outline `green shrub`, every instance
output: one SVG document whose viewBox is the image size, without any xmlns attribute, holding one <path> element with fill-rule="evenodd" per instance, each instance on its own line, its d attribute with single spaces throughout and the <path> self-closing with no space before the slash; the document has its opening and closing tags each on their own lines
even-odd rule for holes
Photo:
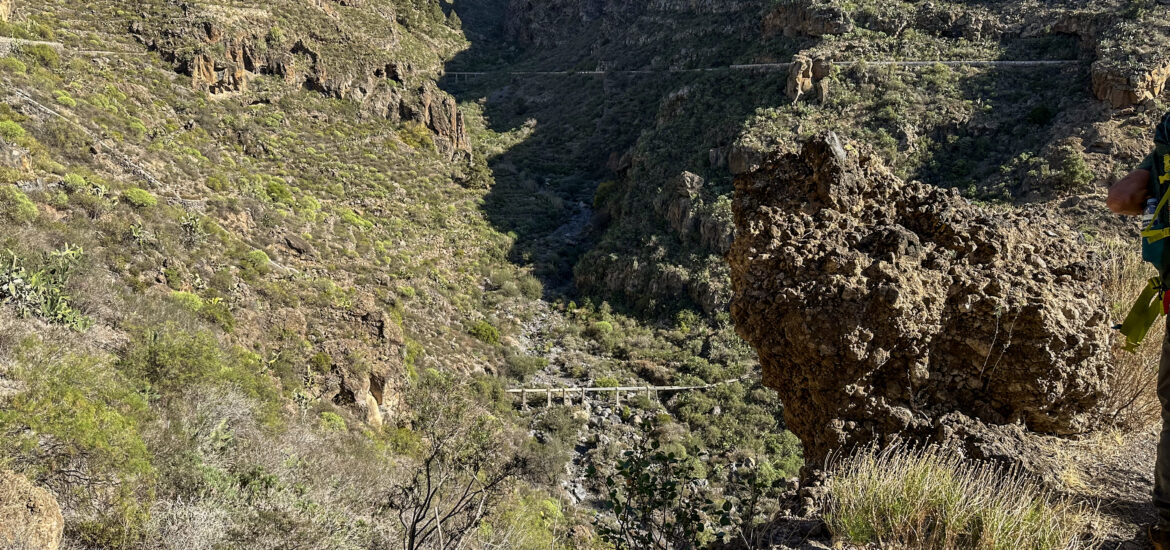
<svg viewBox="0 0 1170 550">
<path fill-rule="evenodd" d="M 595 386 L 603 388 L 618 387 L 621 385 L 619 380 L 617 378 L 610 376 L 604 376 L 596 379 L 594 383 Z"/>
<path fill-rule="evenodd" d="M 217 325 L 223 330 L 228 333 L 233 332 L 235 324 L 235 319 L 228 306 L 221 298 L 217 297 L 204 301 L 199 312 L 202 318 Z"/>
<path fill-rule="evenodd" d="M 12 252 L 8 252 L 9 258 L 0 265 L 0 303 L 11 303 L 19 316 L 35 316 L 80 330 L 88 328 L 92 321 L 73 308 L 72 301 L 65 288 L 71 274 L 82 255 L 82 248 L 66 245 L 65 248 L 47 253 L 37 268 L 30 268 Z"/>
<path fill-rule="evenodd" d="M 135 187 L 125 190 L 122 195 L 123 199 L 128 203 L 137 208 L 148 208 L 157 205 L 157 198 L 149 192 L 143 189 Z"/>
<path fill-rule="evenodd" d="M 500 333 L 498 329 L 485 320 L 478 320 L 469 328 L 468 332 L 474 337 L 487 344 L 496 345 L 500 344 Z"/>
<path fill-rule="evenodd" d="M 364 218 L 351 209 L 346 209 L 341 212 L 341 217 L 344 222 L 364 230 L 368 230 L 373 228 L 374 224 L 370 221 Z"/>
<path fill-rule="evenodd" d="M 1081 153 L 1070 144 L 1057 149 L 1056 161 L 1060 167 L 1058 182 L 1061 188 L 1066 191 L 1077 192 L 1087 188 L 1094 178 L 1094 174 Z"/>
<path fill-rule="evenodd" d="M 76 102 L 67 91 L 61 90 L 55 90 L 54 93 L 55 101 L 59 104 L 68 107 L 76 107 L 77 103 Z"/>
<path fill-rule="evenodd" d="M 512 377 L 519 380 L 524 380 L 548 366 L 548 360 L 543 357 L 528 355 L 508 348 L 505 354 L 505 361 L 507 374 Z"/>
<path fill-rule="evenodd" d="M 5 218 L 16 223 L 26 223 L 30 222 L 36 218 L 38 211 L 36 205 L 21 191 L 13 185 L 6 184 L 0 186 L 0 217 Z"/>
<path fill-rule="evenodd" d="M 6 72 L 22 74 L 27 72 L 27 65 L 18 59 L 10 57 L 0 58 L 0 69 Z"/>
<path fill-rule="evenodd" d="M 0 137 L 6 141 L 12 143 L 16 143 L 21 140 L 26 136 L 26 132 L 22 126 L 14 121 L 8 120 L 0 120 Z"/>
<path fill-rule="evenodd" d="M 479 538 L 484 541 L 500 541 L 488 547 L 509 548 L 515 550 L 545 550 L 567 548 L 559 542 L 564 533 L 558 532 L 568 527 L 559 500 L 533 491 L 514 496 L 499 505 L 498 511 L 479 526 Z"/>
<path fill-rule="evenodd" d="M 612 323 L 605 321 L 598 321 L 591 324 L 587 330 L 587 335 L 595 339 L 601 339 L 613 333 L 614 329 Z"/>
<path fill-rule="evenodd" d="M 343 432 L 347 430 L 347 425 L 345 421 L 342 417 L 335 413 L 327 411 L 322 411 L 319 416 L 321 428 L 325 431 L 332 432 Z"/>
<path fill-rule="evenodd" d="M 247 253 L 241 261 L 240 265 L 246 273 L 264 275 L 269 273 L 271 269 L 271 261 L 267 254 L 262 250 L 257 249 Z"/>
<path fill-rule="evenodd" d="M 309 364 L 313 371 L 322 374 L 328 373 L 332 368 L 332 358 L 327 354 L 323 352 L 318 352 L 309 359 Z"/>
<path fill-rule="evenodd" d="M 729 501 L 720 506 L 701 491 L 700 478 L 678 453 L 664 449 L 655 439 L 639 446 L 624 453 L 614 466 L 614 474 L 605 477 L 605 502 L 613 512 L 615 521 L 605 521 L 599 514 L 595 521 L 600 537 L 618 550 L 637 550 L 645 548 L 678 549 L 704 549 L 719 541 L 726 542 L 727 530 L 732 524 L 732 505 Z"/>
<path fill-rule="evenodd" d="M 21 47 L 21 53 L 39 65 L 50 69 L 58 67 L 60 63 L 60 58 L 56 50 L 47 45 L 40 44 L 30 45 Z"/>
<path fill-rule="evenodd" d="M 268 181 L 265 187 L 265 193 L 271 201 L 283 204 L 292 204 L 294 200 L 293 194 L 287 185 L 276 179 Z"/>
<path fill-rule="evenodd" d="M 253 353 L 238 348 L 224 349 L 210 331 L 185 329 L 174 323 L 137 330 L 130 346 L 118 361 L 119 368 L 129 376 L 144 383 L 153 391 L 163 395 L 171 394 L 197 384 L 225 384 L 239 388 L 250 396 L 259 398 L 267 404 L 275 404 L 276 394 L 272 381 L 264 373 L 261 358 Z"/>
<path fill-rule="evenodd" d="M 204 301 L 197 295 L 189 292 L 179 291 L 171 291 L 170 298 L 184 308 L 190 311 L 198 313 L 204 308 Z"/>
<path fill-rule="evenodd" d="M 84 177 L 75 173 L 68 173 L 63 177 L 62 184 L 65 186 L 66 190 L 72 193 L 80 191 L 88 188 L 88 185 Z"/>
<path fill-rule="evenodd" d="M 432 134 L 423 124 L 413 121 L 409 121 L 404 123 L 397 133 L 400 140 L 412 148 L 417 149 L 434 150 L 435 146 Z"/>
<path fill-rule="evenodd" d="M 1024 548 L 1039 550 L 1063 550 L 1096 547 L 1091 541 L 1081 540 L 1081 533 L 1089 533 L 1091 517 L 1087 506 L 1053 496 L 1032 479 L 995 465 L 967 461 L 955 453 L 934 447 L 918 449 L 895 445 L 883 450 L 865 449 L 832 465 L 825 520 L 835 536 L 858 545 L 874 543 L 932 550 L 985 549 L 990 550 Z"/>
<path fill-rule="evenodd" d="M 27 385 L 27 391 L 17 393 L 0 408 L 0 433 L 5 433 L 5 444 L 0 447 L 0 463 L 22 465 L 23 473 L 38 479 L 55 493 L 61 504 L 75 513 L 67 515 L 67 530 L 97 547 L 122 548 L 120 541 L 133 540 L 141 530 L 152 498 L 155 476 L 149 453 L 140 434 L 140 427 L 149 414 L 142 397 L 99 358 L 66 353 L 47 342 L 30 342 L 9 374 Z"/>
</svg>

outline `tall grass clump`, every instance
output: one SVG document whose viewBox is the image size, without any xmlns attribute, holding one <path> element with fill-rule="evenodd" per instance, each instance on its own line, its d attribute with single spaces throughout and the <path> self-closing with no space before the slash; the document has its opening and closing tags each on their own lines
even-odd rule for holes
<svg viewBox="0 0 1170 550">
<path fill-rule="evenodd" d="M 1102 404 L 1105 415 L 1117 429 L 1128 430 L 1142 429 L 1158 419 L 1160 407 L 1156 393 L 1156 382 L 1163 333 L 1155 324 L 1136 353 L 1125 352 L 1118 344 L 1112 351 L 1112 367 L 1110 375 L 1110 389 Z M 1136 243 L 1114 239 L 1102 239 L 1095 243 L 1103 260 L 1104 283 L 1103 289 L 1114 323 L 1123 321 L 1131 306 L 1156 271 L 1142 260 Z M 1118 342 L 1124 342 L 1124 337 L 1118 336 Z"/>
<path fill-rule="evenodd" d="M 1086 505 L 1056 496 L 1041 487 L 1036 480 L 1015 470 L 989 463 L 968 461 L 954 453 L 935 447 L 915 448 L 895 443 L 883 450 L 869 448 L 837 461 L 830 469 L 825 519 L 834 537 L 853 543 L 935 550 L 1075 550 L 1097 547 L 1096 541 L 1086 540 L 1082 534 L 1093 514 Z"/>
</svg>

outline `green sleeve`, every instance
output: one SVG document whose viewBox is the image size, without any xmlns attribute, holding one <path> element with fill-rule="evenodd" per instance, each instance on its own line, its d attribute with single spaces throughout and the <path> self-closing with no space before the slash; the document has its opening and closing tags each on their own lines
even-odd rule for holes
<svg viewBox="0 0 1170 550">
<path fill-rule="evenodd" d="M 1138 169 L 1153 172 L 1156 159 L 1156 153 L 1152 153 L 1147 156 L 1139 166 Z"/>
</svg>

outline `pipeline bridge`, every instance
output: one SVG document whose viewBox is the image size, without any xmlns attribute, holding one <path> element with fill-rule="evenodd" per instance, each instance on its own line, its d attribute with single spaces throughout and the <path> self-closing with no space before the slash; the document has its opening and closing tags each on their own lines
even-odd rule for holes
<svg viewBox="0 0 1170 550">
<path fill-rule="evenodd" d="M 675 74 L 741 71 L 787 71 L 792 63 L 757 63 L 755 64 L 737 64 L 719 67 L 676 69 L 585 70 L 543 71 L 448 71 L 443 74 L 457 80 L 474 77 L 498 75 L 511 76 L 565 76 L 578 75 L 587 76 Z M 915 68 L 930 67 L 938 65 L 954 67 L 964 66 L 971 67 L 1013 67 L 1020 68 L 1081 65 L 1085 62 L 1078 60 L 944 60 L 936 61 L 915 60 L 911 61 L 832 61 L 833 66 L 848 67 L 859 65 L 883 67 L 902 67 Z"/>
<path fill-rule="evenodd" d="M 624 394 L 636 396 L 643 395 L 650 399 L 656 399 L 660 393 L 668 393 L 688 391 L 699 391 L 748 380 L 748 376 L 702 385 L 680 386 L 649 386 L 583 387 L 538 388 L 532 387 L 511 389 L 505 390 L 509 394 L 517 396 L 521 408 L 528 410 L 532 396 L 537 396 L 538 403 L 543 402 L 546 408 L 551 408 L 556 400 L 567 406 L 572 405 L 575 398 L 580 403 L 584 403 L 590 394 L 599 394 L 612 393 L 615 405 L 620 405 Z"/>
</svg>

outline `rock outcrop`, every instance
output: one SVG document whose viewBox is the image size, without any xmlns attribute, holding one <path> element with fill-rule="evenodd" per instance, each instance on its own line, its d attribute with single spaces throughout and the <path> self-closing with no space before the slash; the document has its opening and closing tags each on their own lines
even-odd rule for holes
<svg viewBox="0 0 1170 550">
<path fill-rule="evenodd" d="M 21 174 L 30 174 L 32 170 L 32 166 L 30 152 L 26 149 L 15 144 L 11 144 L 0 138 L 0 168 L 3 168 L 15 171 Z"/>
<path fill-rule="evenodd" d="M 32 484 L 24 477 L 9 471 L 0 471 L 0 548 L 15 548 L 33 550 L 56 550 L 61 544 L 64 525 L 64 521 L 58 504 L 53 496 L 47 491 Z"/>
<path fill-rule="evenodd" d="M 705 181 L 701 176 L 690 172 L 684 172 L 668 182 L 656 196 L 654 203 L 655 212 L 664 218 L 671 229 L 683 242 L 695 240 L 705 249 L 720 255 L 725 254 L 730 248 L 734 235 L 734 229 L 728 221 L 719 219 L 708 205 L 704 203 L 702 191 Z"/>
<path fill-rule="evenodd" d="M 829 85 L 829 79 L 832 68 L 832 62 L 826 57 L 818 57 L 814 59 L 802 54 L 795 55 L 788 72 L 788 78 L 786 86 L 786 94 L 795 102 L 811 92 L 819 103 L 823 103 L 828 99 Z"/>
<path fill-rule="evenodd" d="M 1116 108 L 1122 108 L 1142 103 L 1161 95 L 1170 76 L 1170 58 L 1150 67 L 1122 69 L 1117 67 L 1115 63 L 1107 60 L 1100 60 L 1094 63 L 1092 69 L 1092 85 L 1095 96 Z"/>
<path fill-rule="evenodd" d="M 838 35 L 850 32 L 853 28 L 853 23 L 844 9 L 835 3 L 811 0 L 783 1 L 763 17 L 763 31 L 766 36 L 784 35 L 789 37 L 802 36 L 820 37 L 826 35 Z"/>
<path fill-rule="evenodd" d="M 13 13 L 15 0 L 0 0 L 0 22 L 9 22 Z"/>
<path fill-rule="evenodd" d="M 788 426 L 803 441 L 808 465 L 819 465 L 833 449 L 898 437 L 954 443 L 978 455 L 977 449 L 998 448 L 1006 428 L 1060 435 L 1080 433 L 1093 425 L 1095 407 L 1107 388 L 1108 350 L 1112 336 L 1094 268 L 1078 232 L 1036 209 L 1002 212 L 974 207 L 953 191 L 898 179 L 866 151 L 826 133 L 808 142 L 799 154 L 774 155 L 757 170 L 737 177 L 733 205 L 737 236 L 729 255 L 733 289 L 732 313 L 738 332 L 759 352 L 765 384 L 780 393 Z"/>
<path fill-rule="evenodd" d="M 470 139 L 455 100 L 426 78 L 415 78 L 409 64 L 385 56 L 400 41 L 392 24 L 393 14 L 386 16 L 386 39 L 377 52 L 359 56 L 348 49 L 341 52 L 333 51 L 342 45 L 320 43 L 309 37 L 286 36 L 261 18 L 247 24 L 204 18 L 201 23 L 159 30 L 137 23 L 130 29 L 143 43 L 173 63 L 179 72 L 190 75 L 192 88 L 217 95 L 248 92 L 249 81 L 256 75 L 274 75 L 288 83 L 332 97 L 360 103 L 366 112 L 396 121 L 407 120 L 420 122 L 434 133 L 437 148 L 449 157 L 471 152 Z"/>
</svg>

